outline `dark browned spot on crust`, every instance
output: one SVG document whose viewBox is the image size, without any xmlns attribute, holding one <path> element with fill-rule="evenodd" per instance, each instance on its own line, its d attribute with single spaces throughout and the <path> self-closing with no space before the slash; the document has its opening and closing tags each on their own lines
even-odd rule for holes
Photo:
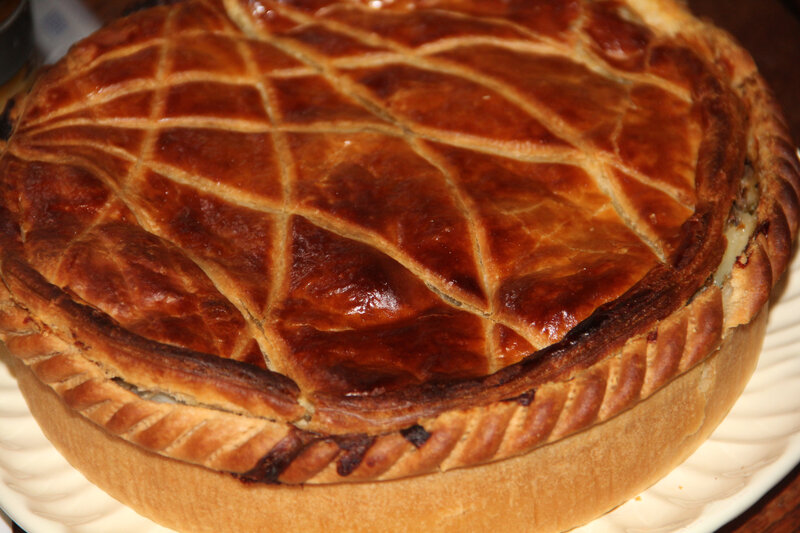
<svg viewBox="0 0 800 533">
<path fill-rule="evenodd" d="M 425 444 L 432 434 L 427 431 L 419 424 L 414 425 L 400 431 L 401 435 L 413 445 L 417 448 L 419 448 Z"/>
<path fill-rule="evenodd" d="M 278 484 L 280 475 L 309 444 L 317 440 L 317 436 L 307 432 L 293 429 L 280 441 L 259 461 L 255 467 L 248 471 L 233 476 L 246 483 L 263 483 Z"/>
<path fill-rule="evenodd" d="M 514 397 L 510 398 L 504 401 L 510 402 L 514 401 L 518 403 L 523 406 L 529 406 L 535 399 L 536 390 L 535 388 Z"/>
<path fill-rule="evenodd" d="M 337 462 L 337 473 L 341 476 L 347 476 L 355 470 L 361 463 L 365 454 L 375 441 L 375 437 L 362 434 L 356 435 L 340 437 L 336 441 L 343 452 Z"/>
</svg>

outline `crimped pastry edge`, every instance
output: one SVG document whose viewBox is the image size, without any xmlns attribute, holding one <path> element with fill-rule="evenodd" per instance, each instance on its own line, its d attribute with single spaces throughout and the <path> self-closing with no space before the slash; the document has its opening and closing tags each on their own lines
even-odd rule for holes
<svg viewBox="0 0 800 533">
<path fill-rule="evenodd" d="M 755 368 L 768 317 L 765 308 L 752 322 L 731 329 L 718 351 L 652 395 L 650 399 L 601 424 L 506 461 L 447 472 L 434 476 L 420 476 L 383 482 L 334 484 L 325 486 L 282 486 L 242 483 L 231 476 L 154 454 L 110 434 L 70 409 L 19 360 L 5 355 L 36 420 L 59 451 L 94 483 L 141 514 L 171 528 L 184 532 L 217 531 L 492 531 L 501 523 L 504 531 L 560 532 L 589 521 L 637 494 L 674 468 L 708 437 L 738 397 Z"/>
<path fill-rule="evenodd" d="M 318 437 L 300 432 L 283 422 L 197 406 L 163 404 L 142 399 L 106 377 L 99 368 L 85 360 L 78 349 L 44 329 L 30 330 L 31 318 L 5 296 L 3 325 L 10 349 L 21 358 L 72 407 L 113 434 L 119 435 L 142 448 L 212 469 L 242 474 L 251 479 L 289 483 L 329 483 L 396 478 L 463 467 L 515 456 L 597 424 L 645 400 L 675 377 L 703 360 L 729 329 L 749 322 L 767 300 L 772 286 L 787 264 L 797 224 L 798 166 L 777 108 L 747 55 L 721 32 L 712 29 L 705 36 L 709 47 L 727 58 L 740 91 L 755 112 L 748 150 L 767 190 L 758 208 L 759 224 L 754 238 L 735 266 L 729 283 L 720 289 L 711 286 L 686 307 L 667 318 L 648 333 L 631 338 L 623 348 L 567 381 L 541 386 L 533 397 L 450 411 L 417 422 L 427 436 L 421 445 L 395 431 L 366 440 L 356 435 Z M 263 461 L 279 445 L 300 447 L 290 466 L 273 475 Z M 347 460 L 366 446 L 369 450 L 354 463 Z"/>
</svg>

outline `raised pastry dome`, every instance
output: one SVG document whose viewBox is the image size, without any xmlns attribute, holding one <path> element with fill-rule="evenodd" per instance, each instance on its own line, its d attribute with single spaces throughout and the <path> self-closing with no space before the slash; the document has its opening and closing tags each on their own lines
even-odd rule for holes
<svg viewBox="0 0 800 533">
<path fill-rule="evenodd" d="M 24 310 L 28 321 L 7 337 L 13 352 L 37 356 L 32 368 L 73 406 L 107 429 L 147 449 L 262 481 L 321 482 L 403 476 L 513 456 L 609 417 L 649 394 L 709 354 L 728 328 L 752 318 L 785 263 L 795 222 L 796 168 L 790 165 L 757 186 L 779 198 L 760 203 L 762 292 L 740 316 L 722 310 L 738 293 L 711 284 L 726 247 L 724 233 L 742 193 L 745 167 L 774 168 L 758 150 L 783 138 L 750 114 L 764 94 L 750 62 L 712 61 L 715 34 L 704 39 L 672 3 L 659 3 L 670 20 L 687 21 L 686 34 L 650 26 L 646 14 L 620 2 L 395 1 L 189 1 L 145 11 L 114 23 L 75 46 L 66 59 L 48 70 L 14 111 L 14 130 L 1 151 L 2 277 L 8 289 L 6 306 Z M 147 401 L 153 391 L 170 395 L 175 405 Z M 420 454 L 433 434 L 446 443 Z M 24 341 L 49 345 L 25 352 Z"/>
</svg>

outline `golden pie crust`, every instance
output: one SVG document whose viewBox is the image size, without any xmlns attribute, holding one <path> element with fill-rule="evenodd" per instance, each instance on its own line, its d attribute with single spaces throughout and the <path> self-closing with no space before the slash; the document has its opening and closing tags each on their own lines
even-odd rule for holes
<svg viewBox="0 0 800 533">
<path fill-rule="evenodd" d="M 755 367 L 773 287 L 789 261 L 797 226 L 800 167 L 779 111 L 750 57 L 727 36 L 671 1 L 265 0 L 187 0 L 134 13 L 80 42 L 0 116 L 0 329 L 22 390 L 49 439 L 90 479 L 136 510 L 176 530 L 485 530 L 559 531 L 593 519 L 651 484 L 693 451 L 725 415 Z"/>
</svg>

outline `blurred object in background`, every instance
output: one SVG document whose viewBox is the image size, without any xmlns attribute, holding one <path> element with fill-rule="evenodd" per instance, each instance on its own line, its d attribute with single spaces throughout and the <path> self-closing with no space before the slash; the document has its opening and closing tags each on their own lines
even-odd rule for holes
<svg viewBox="0 0 800 533">
<path fill-rule="evenodd" d="M 80 0 L 31 0 L 33 9 L 34 30 L 37 46 L 45 63 L 53 63 L 66 53 L 71 44 L 95 31 L 101 25 L 99 20 Z"/>
<path fill-rule="evenodd" d="M 31 82 L 38 67 L 42 64 L 53 63 L 66 53 L 72 43 L 96 30 L 101 24 L 98 18 L 79 0 L 0 0 L 0 73 L 0 113 L 4 108 L 7 100 L 27 87 Z"/>
</svg>

